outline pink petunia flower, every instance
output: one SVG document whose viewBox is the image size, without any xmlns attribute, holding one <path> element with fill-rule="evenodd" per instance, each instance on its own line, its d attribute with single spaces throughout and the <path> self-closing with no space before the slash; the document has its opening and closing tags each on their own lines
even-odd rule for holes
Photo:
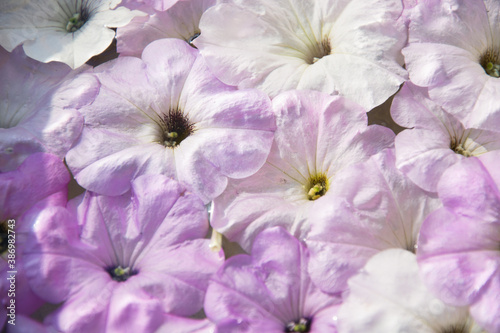
<svg viewBox="0 0 500 333">
<path fill-rule="evenodd" d="M 417 258 L 423 279 L 433 293 L 445 302 L 457 306 L 469 306 L 472 317 L 483 327 L 492 333 L 500 331 L 500 263 L 500 173 L 498 167 L 500 163 L 500 152 L 492 152 L 479 157 L 472 157 L 461 161 L 448 169 L 443 175 L 438 185 L 438 193 L 444 207 L 431 214 L 423 223 L 418 246 Z"/>
<path fill-rule="evenodd" d="M 427 92 L 427 88 L 421 88 L 407 81 L 394 99 L 391 109 L 391 114 L 394 120 L 400 125 L 408 128 L 397 135 L 395 141 L 397 167 L 416 184 L 426 191 L 436 192 L 439 179 L 445 170 L 456 163 L 468 157 L 475 156 L 480 156 L 491 151 L 500 150 L 500 132 L 470 128 L 466 128 L 458 119 L 430 99 Z"/>
<path fill-rule="evenodd" d="M 117 52 L 122 56 L 135 56 L 140 57 L 144 49 L 147 45 L 155 40 L 166 38 L 177 38 L 185 41 L 194 47 L 192 43 L 200 34 L 199 22 L 202 15 L 207 9 L 215 4 L 216 0 L 184 0 L 178 2 L 166 11 L 158 11 L 154 10 L 149 16 L 140 17 L 136 17 L 127 25 L 117 30 Z"/>
<path fill-rule="evenodd" d="M 221 193 L 225 189 L 228 179 L 248 177 L 259 169 L 265 161 L 272 143 L 275 121 L 268 96 L 256 90 L 237 90 L 218 81 L 210 72 L 196 50 L 183 41 L 176 39 L 163 39 L 151 43 L 143 52 L 143 60 L 132 57 L 121 57 L 96 68 L 94 72 L 101 84 L 100 92 L 93 104 L 80 111 L 85 117 L 85 125 L 80 139 L 67 155 L 67 163 L 80 185 L 89 190 L 108 195 L 118 195 L 130 190 L 130 181 L 144 174 L 163 174 L 180 181 L 201 197 L 206 203 Z"/>
<path fill-rule="evenodd" d="M 68 171 L 60 158 L 54 155 L 43 153 L 34 153 L 25 159 L 17 169 L 9 172 L 0 173 L 0 291 L 1 295 L 0 328 L 7 320 L 15 323 L 17 316 L 24 314 L 29 315 L 44 303 L 29 287 L 26 275 L 25 262 L 23 252 L 26 247 L 28 235 L 32 224 L 25 218 L 25 214 L 29 214 L 30 209 L 41 209 L 45 207 L 65 207 L 67 200 L 67 188 L 70 178 Z"/>
<path fill-rule="evenodd" d="M 66 65 L 54 63 L 44 64 L 27 58 L 19 48 L 10 53 L 0 48 L 0 75 L 2 79 L 0 83 L 0 172 L 15 170 L 27 156 L 36 152 L 46 152 L 54 154 L 63 159 L 66 153 L 80 134 L 83 124 L 83 117 L 76 111 L 82 106 L 92 102 L 99 89 L 97 80 L 88 80 L 84 82 L 74 78 L 75 73 Z"/>
<path fill-rule="evenodd" d="M 340 298 L 322 293 L 311 281 L 307 273 L 308 253 L 306 247 L 282 228 L 276 227 L 262 232 L 256 239 L 250 255 L 243 254 L 229 258 L 224 265 L 212 278 L 208 287 L 204 307 L 208 318 L 217 324 L 217 333 L 243 332 L 256 333 L 308 332 L 313 333 L 336 332 L 335 324 L 333 317 L 336 312 Z"/>
<path fill-rule="evenodd" d="M 261 231 L 272 226 L 282 226 L 300 239 L 306 237 L 310 227 L 308 220 L 309 212 L 320 209 L 328 201 L 327 197 L 337 194 L 337 172 L 367 158 L 383 149 L 392 146 L 394 135 L 389 129 L 377 125 L 367 126 L 366 112 L 357 104 L 339 96 L 334 97 L 317 91 L 290 91 L 273 98 L 273 106 L 277 119 L 277 128 L 272 149 L 264 166 L 254 175 L 244 179 L 230 181 L 227 189 L 214 200 L 214 209 L 211 224 L 215 229 L 233 241 L 237 241 L 244 249 L 248 251 L 255 236 Z"/>
<path fill-rule="evenodd" d="M 310 213 L 308 221 L 311 227 L 306 243 L 311 253 L 309 271 L 315 284 L 324 291 L 330 293 L 338 293 L 347 289 L 347 280 L 359 271 L 372 256 L 386 249 L 395 248 L 416 252 L 419 232 L 422 223 L 429 213 L 441 206 L 440 200 L 433 194 L 422 190 L 401 173 L 395 166 L 395 155 L 393 149 L 387 149 L 375 155 L 365 162 L 353 165 L 338 172 L 335 179 L 335 191 L 337 195 L 326 198 L 322 207 Z"/>
<path fill-rule="evenodd" d="M 422 0 L 411 10 L 409 32 L 409 45 L 402 50 L 411 81 L 419 86 L 428 87 L 430 97 L 455 116 L 467 128 L 475 128 L 498 131 L 500 124 L 500 107 L 496 100 L 500 93 L 500 31 L 498 16 L 500 5 L 497 1 L 489 0 Z"/>
<path fill-rule="evenodd" d="M 121 332 L 125 331 L 154 332 L 164 321 L 164 313 L 189 317 L 201 309 L 209 278 L 223 262 L 223 252 L 211 251 L 208 239 L 202 239 L 209 229 L 206 210 L 201 200 L 178 183 L 164 176 L 141 176 L 133 182 L 131 191 L 121 196 L 107 197 L 89 192 L 69 202 L 67 208 L 47 208 L 32 212 L 30 218 L 36 222 L 26 255 L 27 274 L 33 290 L 43 299 L 52 303 L 64 302 L 60 308 L 46 317 L 45 323 L 62 332 Z"/>
</svg>

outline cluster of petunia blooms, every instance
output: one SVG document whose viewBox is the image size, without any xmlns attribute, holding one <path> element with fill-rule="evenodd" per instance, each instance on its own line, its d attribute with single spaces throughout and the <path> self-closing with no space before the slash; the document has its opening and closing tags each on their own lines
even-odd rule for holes
<svg viewBox="0 0 500 333">
<path fill-rule="evenodd" d="M 224 333 L 339 332 L 500 333 L 500 1 L 496 0 L 146 0 L 4 0 L 0 5 L 0 249 L 3 259 L 0 263 L 0 324 L 15 333 L 92 332 Z M 367 113 L 387 101 L 393 120 L 405 129 L 396 134 L 386 127 L 368 123 Z M 92 67 L 90 58 L 101 53 L 115 40 L 118 56 Z M 69 182 L 76 182 L 86 191 L 68 200 Z M 242 250 L 223 253 L 230 241 Z M 40 309 L 54 309 L 38 321 Z"/>
</svg>

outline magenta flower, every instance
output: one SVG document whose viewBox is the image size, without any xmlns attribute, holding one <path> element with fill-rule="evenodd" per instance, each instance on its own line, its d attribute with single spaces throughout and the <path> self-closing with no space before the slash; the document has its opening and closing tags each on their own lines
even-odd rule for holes
<svg viewBox="0 0 500 333">
<path fill-rule="evenodd" d="M 207 9 L 215 4 L 216 0 L 184 0 L 178 2 L 166 11 L 158 11 L 154 10 L 149 16 L 140 17 L 136 17 L 127 25 L 117 30 L 117 51 L 122 56 L 135 56 L 140 57 L 144 48 L 150 43 L 156 40 L 164 38 L 177 38 L 185 41 L 192 45 L 193 40 L 200 35 L 199 23 L 201 16 Z"/>
<path fill-rule="evenodd" d="M 398 93 L 394 99 L 391 109 L 391 114 L 394 120 L 400 125 L 408 128 L 397 135 L 395 140 L 396 154 L 396 166 L 416 184 L 427 191 L 436 192 L 439 179 L 445 170 L 456 163 L 470 156 L 479 156 L 488 152 L 500 149 L 500 133 L 496 132 L 471 128 L 465 128 L 459 120 L 430 99 L 426 88 L 421 88 L 407 82 Z"/>
<path fill-rule="evenodd" d="M 89 192 L 69 202 L 67 208 L 54 208 L 35 211 L 31 218 L 36 221 L 33 238 L 29 243 L 29 251 L 26 255 L 27 261 L 27 273 L 33 290 L 41 297 L 51 303 L 65 302 L 60 308 L 46 318 L 45 322 L 60 332 L 121 332 L 125 331 L 154 332 L 164 321 L 164 313 L 185 316 L 192 315 L 201 309 L 209 278 L 223 262 L 223 254 L 209 250 L 209 239 L 201 239 L 207 233 L 208 225 L 206 209 L 200 199 L 173 180 L 159 175 L 140 177 L 133 182 L 131 191 L 121 196 L 110 197 L 102 196 Z"/>
<path fill-rule="evenodd" d="M 417 258 L 424 281 L 435 294 L 447 303 L 459 306 L 469 305 L 472 317 L 483 327 L 491 332 L 500 332 L 500 303 L 499 298 L 500 290 L 500 175 L 498 167 L 500 160 L 500 153 L 493 152 L 477 158 L 473 157 L 466 159 L 449 168 L 443 175 L 438 185 L 438 193 L 443 203 L 444 207 L 431 214 L 423 223 L 418 246 Z"/>
<path fill-rule="evenodd" d="M 264 332 L 271 333 L 294 332 L 336 332 L 335 325 L 333 318 L 340 299 L 323 293 L 313 285 L 307 273 L 308 252 L 304 245 L 281 228 L 275 227 L 262 232 L 256 239 L 252 249 L 252 255 L 239 255 L 229 258 L 224 265 L 212 278 L 208 288 L 204 307 L 208 318 L 217 324 L 217 333 L 234 332 Z"/>
<path fill-rule="evenodd" d="M 30 224 L 23 214 L 29 214 L 29 209 L 40 209 L 44 207 L 62 207 L 66 205 L 67 192 L 66 188 L 70 179 L 68 171 L 59 157 L 44 153 L 35 153 L 26 158 L 16 170 L 0 174 L 0 278 L 0 291 L 2 305 L 0 313 L 0 328 L 6 320 L 16 319 L 19 314 L 30 314 L 43 304 L 42 300 L 34 294 L 28 284 L 24 263 L 23 252 L 27 244 L 27 239 L 30 228 Z M 11 288 L 10 279 L 14 274 L 15 278 L 14 287 Z M 15 297 L 9 297 L 10 293 L 15 293 Z M 13 307 L 10 299 L 14 300 Z M 12 311 L 6 307 L 13 308 Z"/>
<path fill-rule="evenodd" d="M 130 189 L 130 181 L 144 174 L 162 174 L 173 178 L 183 183 L 207 202 L 217 196 L 225 189 L 228 179 L 248 177 L 259 169 L 265 161 L 272 143 L 275 121 L 268 97 L 257 90 L 237 90 L 218 81 L 209 71 L 196 50 L 183 41 L 175 39 L 165 39 L 153 42 L 144 51 L 143 60 L 131 57 L 122 57 L 97 67 L 94 72 L 101 83 L 100 91 L 94 103 L 80 111 L 85 115 L 85 125 L 80 139 L 67 155 L 67 162 L 77 181 L 86 189 L 108 195 L 121 195 Z"/>
<path fill-rule="evenodd" d="M 306 236 L 310 226 L 306 221 L 310 211 L 320 209 L 330 195 L 337 193 L 337 173 L 342 169 L 369 158 L 373 154 L 393 144 L 394 134 L 387 128 L 375 125 L 367 126 L 366 112 L 358 105 L 341 97 L 313 91 L 290 91 L 282 94 L 273 99 L 273 107 L 277 117 L 277 127 L 274 144 L 265 165 L 254 175 L 242 180 L 231 180 L 223 194 L 214 200 L 214 209 L 211 223 L 214 228 L 233 241 L 237 241 L 244 249 L 249 250 L 254 237 L 261 231 L 271 226 L 282 226 L 300 239 Z"/>
<path fill-rule="evenodd" d="M 364 162 L 346 168 L 337 173 L 335 185 L 337 195 L 326 198 L 322 208 L 311 212 L 308 221 L 312 228 L 305 242 L 311 253 L 309 271 L 315 284 L 324 291 L 330 293 L 342 292 L 347 289 L 347 280 L 361 269 L 370 258 L 385 249 L 396 248 L 415 252 L 420 226 L 429 213 L 438 208 L 442 204 L 435 196 L 422 190 L 396 169 L 393 149 L 387 149 Z"/>
<path fill-rule="evenodd" d="M 414 332 L 425 333 L 442 333 L 449 332 L 472 333 L 487 333 L 470 318 L 468 308 L 451 306 L 436 298 L 425 286 L 420 277 L 416 258 L 414 254 L 400 249 L 390 249 L 381 252 L 370 259 L 359 273 L 349 280 L 349 290 L 338 312 L 338 324 L 339 332 L 362 333 Z"/>
<path fill-rule="evenodd" d="M 44 64 L 27 58 L 19 48 L 9 53 L 0 48 L 0 75 L 2 79 L 0 83 L 0 172 L 15 170 L 26 157 L 36 152 L 49 152 L 63 158 L 75 139 L 80 135 L 83 123 L 83 119 L 77 111 L 81 106 L 92 102 L 98 90 L 98 83 L 95 79 L 84 82 L 78 79 L 73 80 L 74 73 L 66 65 L 54 63 Z"/>
<path fill-rule="evenodd" d="M 449 112 L 458 118 L 466 128 L 476 128 L 497 131 L 500 125 L 500 105 L 495 101 L 500 93 L 500 45 L 497 37 L 500 32 L 498 17 L 499 4 L 495 1 L 487 0 L 470 0 L 466 1 L 448 0 L 422 0 L 412 9 L 409 30 L 409 43 L 403 52 L 411 81 L 419 86 L 428 87 L 430 97 L 439 103 Z"/>
</svg>

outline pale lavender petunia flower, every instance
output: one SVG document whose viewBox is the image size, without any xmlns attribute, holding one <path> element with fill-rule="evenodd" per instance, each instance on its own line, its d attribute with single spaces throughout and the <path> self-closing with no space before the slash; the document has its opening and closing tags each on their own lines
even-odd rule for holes
<svg viewBox="0 0 500 333">
<path fill-rule="evenodd" d="M 342 97 L 329 95 L 315 91 L 290 91 L 277 96 L 273 101 L 273 106 L 277 119 L 277 128 L 272 149 L 264 166 L 254 175 L 242 180 L 231 180 L 223 194 L 214 200 L 214 208 L 211 225 L 232 241 L 237 241 L 244 249 L 249 250 L 253 239 L 259 232 L 271 226 L 282 226 L 298 238 L 306 237 L 310 224 L 306 221 L 310 211 L 319 209 L 327 201 L 326 197 L 337 193 L 336 174 L 342 169 L 364 160 L 381 150 L 393 144 L 394 134 L 387 128 L 375 125 L 367 126 L 366 112 L 358 105 Z"/>
<path fill-rule="evenodd" d="M 487 333 L 476 324 L 470 317 L 468 307 L 455 307 L 447 304 L 437 298 L 426 288 L 420 277 L 416 258 L 414 254 L 400 249 L 390 249 L 377 254 L 369 260 L 360 272 L 349 280 L 349 290 L 338 312 L 337 320 L 339 333 L 378 333 L 401 332 L 436 333 Z"/>
<path fill-rule="evenodd" d="M 111 29 L 126 25 L 133 17 L 146 14 L 139 11 L 132 11 L 124 7 L 116 7 L 122 0 L 43 0 L 31 1 L 5 0 L 0 4 L 0 44 L 10 52 L 17 46 L 22 44 L 24 50 L 29 57 L 42 62 L 56 61 L 65 63 L 72 68 L 80 67 L 93 56 L 101 53 L 111 44 L 115 36 L 115 31 Z"/>
<path fill-rule="evenodd" d="M 46 152 L 56 154 L 61 160 L 80 134 L 83 126 L 83 117 L 76 111 L 82 106 L 92 102 L 99 89 L 98 83 L 95 79 L 84 82 L 78 79 L 74 79 L 74 74 L 67 65 L 54 63 L 44 64 L 27 58 L 19 48 L 10 53 L 0 48 L 0 104 L 0 172 L 15 170 L 26 157 L 36 152 Z"/>
<path fill-rule="evenodd" d="M 339 171 L 336 175 L 334 186 L 338 197 L 333 196 L 326 198 L 322 208 L 311 212 L 308 221 L 312 228 L 305 242 L 311 253 L 309 268 L 312 280 L 324 291 L 331 293 L 341 292 L 347 288 L 347 280 L 361 268 L 374 255 L 386 249 L 397 248 L 415 252 L 420 226 L 429 213 L 441 206 L 440 200 L 434 195 L 422 190 L 396 169 L 394 152 L 391 148 L 371 157 L 368 161 L 354 165 Z"/>
<path fill-rule="evenodd" d="M 367 110 L 381 104 L 397 91 L 407 76 L 400 51 L 406 42 L 407 30 L 401 16 L 403 8 L 400 0 L 313 0 L 309 1 L 293 0 L 268 1 L 264 0 L 248 1 L 232 0 L 221 3 L 207 10 L 203 15 L 200 23 L 201 35 L 194 42 L 206 59 L 210 68 L 223 82 L 243 88 L 254 87 L 264 90 L 272 97 L 286 90 L 301 89 L 319 90 L 331 94 L 339 94 L 356 101 Z"/>
<path fill-rule="evenodd" d="M 394 99 L 391 109 L 392 118 L 400 125 L 409 128 L 399 133 L 395 138 L 396 156 L 396 166 L 416 184 L 427 191 L 436 192 L 439 179 L 445 170 L 456 163 L 468 157 L 481 155 L 491 151 L 500 149 L 500 133 L 497 132 L 464 127 L 458 119 L 430 99 L 427 92 L 427 88 L 422 88 L 407 82 L 398 93 Z"/>
<path fill-rule="evenodd" d="M 32 212 L 31 218 L 36 221 L 34 228 L 34 238 L 30 240 L 29 250 L 26 254 L 28 278 L 33 289 L 40 297 L 52 303 L 64 302 L 61 307 L 45 319 L 45 323 L 62 332 L 154 332 L 164 321 L 164 314 L 169 313 L 182 316 L 191 316 L 201 309 L 209 278 L 224 261 L 223 251 L 216 252 L 209 249 L 209 239 L 202 239 L 209 229 L 206 210 L 201 200 L 175 181 L 161 175 L 156 176 L 142 176 L 133 182 L 131 191 L 121 196 L 107 197 L 89 192 L 69 202 L 67 208 L 47 209 Z"/>
<path fill-rule="evenodd" d="M 438 194 L 444 206 L 429 216 L 422 225 L 417 257 L 423 279 L 430 289 L 445 302 L 459 306 L 469 305 L 472 317 L 483 327 L 491 332 L 500 332 L 500 262 L 500 174 L 498 166 L 500 165 L 500 152 L 492 152 L 478 158 L 474 157 L 461 161 L 448 169 L 443 175 L 438 185 Z"/>
<path fill-rule="evenodd" d="M 140 57 L 144 48 L 150 43 L 155 40 L 165 38 L 176 38 L 184 40 L 194 47 L 192 43 L 200 34 L 199 23 L 201 16 L 205 10 L 215 4 L 217 0 L 184 0 L 178 2 L 166 11 L 154 11 L 148 16 L 135 18 L 127 25 L 117 30 L 117 51 L 122 56 L 136 56 Z"/>
<path fill-rule="evenodd" d="M 62 207 L 66 205 L 67 197 L 67 185 L 70 179 L 69 173 L 60 158 L 54 155 L 43 153 L 35 153 L 26 158 L 17 169 L 9 172 L 0 173 L 0 292 L 2 305 L 0 313 L 0 327 L 4 325 L 5 319 L 15 324 L 17 316 L 21 314 L 30 314 L 43 304 L 42 300 L 33 293 L 27 281 L 23 255 L 31 225 L 23 216 L 30 209 L 38 209 L 45 207 L 57 206 Z"/>
<path fill-rule="evenodd" d="M 242 254 L 230 258 L 212 278 L 208 287 L 204 306 L 207 317 L 217 325 L 218 333 L 240 332 L 257 333 L 309 332 L 313 333 L 336 332 L 334 317 L 340 300 L 338 296 L 328 296 L 313 285 L 307 273 L 308 253 L 306 247 L 282 228 L 276 227 L 262 232 L 256 239 L 250 255 Z"/>
<path fill-rule="evenodd" d="M 275 125 L 275 120 L 268 97 L 258 90 L 240 90 L 222 83 L 213 76 L 196 50 L 183 41 L 176 39 L 164 39 L 153 42 L 145 49 L 142 60 L 132 57 L 122 57 L 97 67 L 94 72 L 101 83 L 100 93 L 93 104 L 81 110 L 85 118 L 85 125 L 80 139 L 67 155 L 67 162 L 77 181 L 86 189 L 109 195 L 118 195 L 128 191 L 131 180 L 143 174 L 163 174 L 176 179 L 185 184 L 198 194 L 206 203 L 218 195 L 225 189 L 228 179 L 248 177 L 259 169 L 265 161 L 271 147 Z"/>
<path fill-rule="evenodd" d="M 478 128 L 497 131 L 500 125 L 500 107 L 496 100 L 500 92 L 500 25 L 499 16 L 500 4 L 494 0 L 429 0 L 420 2 L 412 9 L 409 30 L 409 44 L 403 52 L 411 81 L 420 86 L 429 87 L 429 96 L 458 118 L 466 128 Z"/>
</svg>

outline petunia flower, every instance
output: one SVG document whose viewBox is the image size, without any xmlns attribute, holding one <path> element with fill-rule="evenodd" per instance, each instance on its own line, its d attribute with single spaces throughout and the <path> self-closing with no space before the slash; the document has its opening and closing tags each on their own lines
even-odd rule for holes
<svg viewBox="0 0 500 333">
<path fill-rule="evenodd" d="M 500 291 L 500 175 L 498 167 L 500 160 L 500 152 L 492 152 L 478 158 L 472 157 L 461 161 L 448 169 L 443 175 L 438 185 L 438 193 L 444 207 L 431 214 L 423 223 L 419 240 L 417 256 L 422 277 L 429 289 L 445 302 L 457 306 L 470 306 L 471 315 L 479 324 L 490 332 L 500 332 L 500 303 L 499 299 Z"/>
<path fill-rule="evenodd" d="M 395 155 L 393 149 L 387 149 L 375 155 L 365 162 L 350 166 L 338 172 L 335 177 L 334 185 L 337 196 L 325 197 L 323 206 L 311 212 L 308 219 L 311 229 L 306 239 L 306 243 L 311 253 L 309 271 L 315 284 L 324 291 L 330 293 L 338 293 L 347 289 L 347 280 L 359 271 L 372 256 L 386 249 L 395 248 L 416 252 L 419 232 L 422 223 L 429 213 L 441 206 L 440 200 L 433 194 L 422 190 L 401 173 L 395 166 Z"/>
<path fill-rule="evenodd" d="M 488 333 L 482 329 L 470 318 L 467 307 L 455 307 L 447 304 L 437 298 L 426 288 L 419 275 L 417 261 L 414 254 L 400 249 L 390 249 L 379 253 L 370 259 L 359 273 L 349 280 L 349 291 L 338 311 L 337 320 L 339 332 L 362 333 L 368 332 L 373 333 L 402 332 L 439 333 L 459 332 L 464 333 Z"/>
<path fill-rule="evenodd" d="M 67 65 L 54 63 L 45 64 L 29 59 L 17 48 L 11 54 L 0 48 L 0 75 L 2 79 L 0 83 L 0 172 L 15 170 L 27 156 L 37 152 L 46 152 L 56 154 L 61 160 L 80 134 L 83 126 L 83 117 L 76 111 L 82 106 L 92 102 L 99 88 L 97 79 L 82 81 L 74 78 L 74 74 Z"/>
<path fill-rule="evenodd" d="M 100 92 L 93 104 L 80 111 L 85 117 L 85 125 L 80 139 L 67 155 L 67 163 L 80 185 L 92 191 L 109 195 L 124 194 L 130 187 L 130 181 L 143 174 L 162 174 L 177 179 L 199 195 L 207 203 L 223 191 L 229 178 L 240 178 L 247 177 L 254 173 L 263 165 L 271 147 L 275 125 L 275 120 L 268 97 L 257 90 L 237 90 L 218 81 L 210 72 L 196 50 L 183 41 L 176 39 L 163 39 L 151 43 L 143 52 L 143 60 L 132 57 L 122 57 L 97 67 L 94 72 L 101 84 Z"/>
<path fill-rule="evenodd" d="M 116 7 L 122 0 L 48 0 L 24 1 L 22 5 L 13 5 L 18 0 L 8 0 L 0 5 L 0 45 L 9 51 L 22 44 L 25 52 L 29 57 L 42 62 L 58 61 L 66 64 L 73 68 L 80 67 L 93 56 L 102 53 L 112 42 L 115 36 L 115 31 L 111 29 L 126 25 L 133 17 L 146 14 L 140 11 L 132 11 L 124 7 Z"/>
<path fill-rule="evenodd" d="M 208 239 L 202 239 L 208 231 L 207 213 L 202 201 L 195 195 L 186 191 L 179 183 L 164 176 L 141 176 L 133 182 L 131 191 L 121 196 L 110 197 L 102 196 L 89 192 L 69 202 L 67 208 L 47 209 L 31 212 L 31 218 L 36 222 L 34 226 L 34 237 L 29 241 L 30 247 L 26 254 L 28 278 L 33 289 L 41 298 L 52 303 L 64 302 L 61 307 L 47 317 L 44 323 L 61 332 L 121 332 L 125 331 L 154 332 L 164 321 L 164 313 L 182 316 L 191 316 L 201 309 L 209 278 L 223 262 L 223 253 L 210 250 Z"/>
<path fill-rule="evenodd" d="M 340 298 L 323 293 L 313 285 L 307 273 L 308 252 L 304 245 L 279 226 L 262 232 L 256 239 L 250 255 L 242 254 L 230 258 L 211 279 L 207 292 L 204 308 L 208 318 L 217 324 L 217 333 L 242 332 L 254 333 L 261 332 L 271 333 L 294 332 L 336 332 L 334 318 Z"/>
<path fill-rule="evenodd" d="M 384 148 L 392 146 L 394 134 L 387 128 L 376 125 L 367 126 L 366 112 L 358 105 L 344 98 L 314 91 L 290 91 L 273 98 L 273 106 L 277 119 L 277 126 L 274 143 L 266 163 L 256 174 L 244 179 L 230 181 L 226 190 L 214 200 L 214 208 L 211 225 L 230 240 L 238 242 L 245 250 L 249 250 L 254 237 L 261 231 L 272 226 L 282 226 L 300 239 L 306 237 L 310 226 L 307 220 L 310 211 L 321 209 L 328 197 L 337 193 L 337 173 L 341 170 L 366 159 Z"/>
<path fill-rule="evenodd" d="M 26 158 L 17 169 L 9 172 L 0 173 L 0 294 L 0 300 L 2 305 L 0 313 L 0 328 L 7 320 L 15 322 L 18 316 L 22 314 L 30 315 L 42 305 L 43 301 L 33 293 L 27 282 L 23 252 L 26 246 L 29 231 L 31 226 L 29 222 L 24 218 L 24 214 L 31 209 L 38 209 L 45 207 L 57 206 L 62 207 L 66 205 L 67 197 L 67 187 L 70 177 L 65 165 L 57 156 L 44 153 L 35 153 Z M 11 276 L 15 276 L 13 288 L 11 285 Z M 10 301 L 14 299 L 14 304 Z"/>
<path fill-rule="evenodd" d="M 430 99 L 426 89 L 407 82 L 398 93 L 394 99 L 391 109 L 391 114 L 394 120 L 400 125 L 408 128 L 397 135 L 395 140 L 396 154 L 396 166 L 416 184 L 427 191 L 436 192 L 438 182 L 442 174 L 447 168 L 464 159 L 473 156 L 479 156 L 488 152 L 500 149 L 500 133 L 496 132 L 465 127 L 458 119 Z"/>
<path fill-rule="evenodd" d="M 135 56 L 140 57 L 143 50 L 148 44 L 155 40 L 165 38 L 176 38 L 181 39 L 193 46 L 192 42 L 200 35 L 199 22 L 204 11 L 215 4 L 216 0 L 184 0 L 178 2 L 166 11 L 153 11 L 149 16 L 141 17 L 136 17 L 127 25 L 117 30 L 117 51 L 122 56 Z"/>
<path fill-rule="evenodd" d="M 356 101 L 368 111 L 381 104 L 397 91 L 406 78 L 406 72 L 402 67 L 401 49 L 406 42 L 407 35 L 404 21 L 399 19 L 403 10 L 401 0 L 357 0 L 351 1 L 333 0 L 323 1 L 315 0 L 307 2 L 297 0 L 287 1 L 238 1 L 234 0 L 221 3 L 207 10 L 203 15 L 200 22 L 201 35 L 194 42 L 217 77 L 225 83 L 243 88 L 254 87 L 261 89 L 273 97 L 286 90 L 299 89 L 319 90 L 331 94 L 339 94 Z"/>
<path fill-rule="evenodd" d="M 419 86 L 428 87 L 430 97 L 459 119 L 466 128 L 476 128 L 497 131 L 500 125 L 500 106 L 495 101 L 500 92 L 500 41 L 498 37 L 500 30 L 498 18 L 499 5 L 497 1 L 483 0 L 460 1 L 456 0 L 420 1 L 411 11 L 409 31 L 409 45 L 402 50 L 411 81 Z"/>
</svg>

